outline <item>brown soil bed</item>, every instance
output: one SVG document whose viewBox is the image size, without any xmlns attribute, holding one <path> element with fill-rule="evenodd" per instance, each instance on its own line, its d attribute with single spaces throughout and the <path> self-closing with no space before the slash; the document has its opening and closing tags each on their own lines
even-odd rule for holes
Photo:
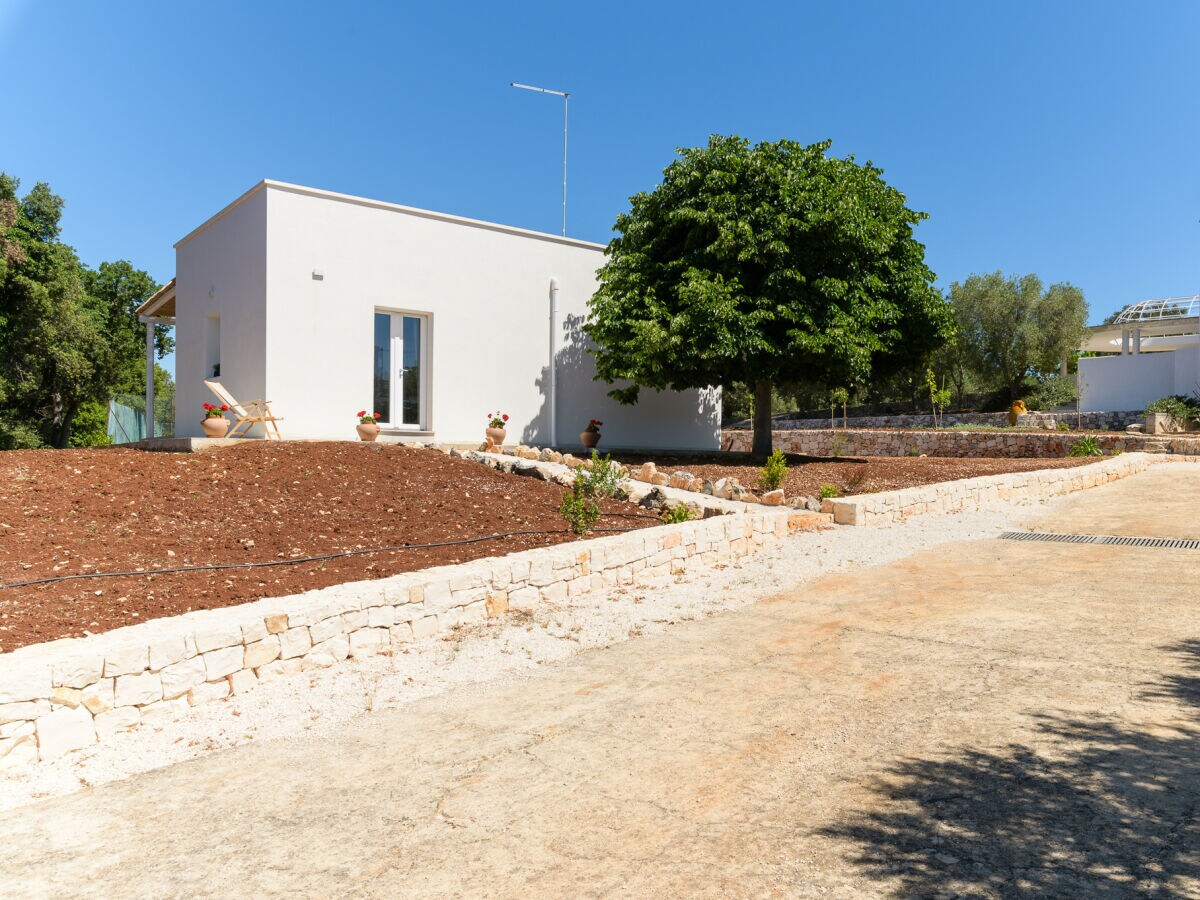
<svg viewBox="0 0 1200 900">
<path fill-rule="evenodd" d="M 788 455 L 789 470 L 784 487 L 786 497 L 817 496 L 822 485 L 833 484 L 841 496 L 892 490 L 947 481 L 1013 472 L 1078 466 L 1094 462 L 1099 458 L 1031 459 L 1017 458 L 852 457 L 840 458 L 822 458 Z M 712 478 L 735 477 L 745 486 L 758 492 L 761 466 L 754 463 L 747 454 L 726 453 L 685 456 L 653 456 L 618 455 L 621 461 L 634 467 L 650 459 L 666 474 L 682 469 L 698 477 Z"/>
<path fill-rule="evenodd" d="M 31 643 L 100 632 L 154 618 L 231 605 L 332 585 L 573 541 L 557 511 L 564 490 L 560 486 L 495 470 L 431 450 L 368 443 L 256 443 L 198 454 L 168 454 L 116 449 L 0 452 L 0 584 L 94 572 L 124 572 L 221 563 L 271 562 L 369 548 L 451 541 L 513 531 L 545 532 L 428 549 L 413 549 L 270 567 L 75 580 L 0 590 L 0 653 Z M 661 524 L 654 515 L 631 504 L 608 501 L 597 529 L 628 529 Z"/>
</svg>

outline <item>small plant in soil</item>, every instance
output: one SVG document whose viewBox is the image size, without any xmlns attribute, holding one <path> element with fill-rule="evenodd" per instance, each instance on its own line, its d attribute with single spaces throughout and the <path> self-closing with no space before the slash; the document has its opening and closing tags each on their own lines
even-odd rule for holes
<svg viewBox="0 0 1200 900">
<path fill-rule="evenodd" d="M 664 509 L 661 515 L 663 522 L 667 524 L 676 524 L 688 521 L 692 518 L 692 514 L 689 508 L 683 504 L 678 505 Z"/>
<path fill-rule="evenodd" d="M 951 398 L 951 390 L 945 387 L 945 381 L 943 377 L 942 387 L 939 389 L 935 375 L 932 369 L 926 369 L 926 386 L 929 392 L 933 419 L 935 428 L 941 428 L 945 408 L 949 405 Z"/>
<path fill-rule="evenodd" d="M 778 489 L 782 486 L 786 479 L 788 467 L 785 455 L 781 450 L 775 450 L 768 458 L 765 464 L 760 471 L 760 484 L 765 491 L 770 491 Z"/>
<path fill-rule="evenodd" d="M 624 477 L 619 463 L 613 462 L 610 453 L 601 458 L 597 451 L 593 449 L 591 455 L 590 466 L 589 470 L 577 469 L 577 475 L 582 474 L 589 495 L 602 498 L 616 498 L 622 496 L 620 485 Z"/>
<path fill-rule="evenodd" d="M 829 483 L 824 483 L 820 485 L 818 495 L 820 499 L 828 499 L 838 497 L 840 493 L 836 485 Z"/>
<path fill-rule="evenodd" d="M 1085 435 L 1071 444 L 1067 454 L 1068 457 L 1095 457 L 1102 456 L 1103 452 L 1097 438 L 1092 435 Z"/>
<path fill-rule="evenodd" d="M 600 506 L 592 494 L 582 470 L 576 470 L 575 480 L 570 491 L 564 495 L 559 508 L 559 512 L 572 532 L 581 536 L 589 533 L 601 514 Z"/>
<path fill-rule="evenodd" d="M 830 393 L 831 417 L 831 428 L 834 428 L 834 412 L 836 407 L 840 405 L 843 413 L 843 428 L 847 427 L 847 412 L 846 408 L 849 400 L 849 391 L 843 387 L 834 388 Z"/>
</svg>

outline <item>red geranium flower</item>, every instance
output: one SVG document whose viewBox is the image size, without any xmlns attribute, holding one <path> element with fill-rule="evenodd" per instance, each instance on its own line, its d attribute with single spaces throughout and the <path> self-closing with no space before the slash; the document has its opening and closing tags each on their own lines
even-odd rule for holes
<svg viewBox="0 0 1200 900">
<path fill-rule="evenodd" d="M 377 412 L 373 412 L 373 417 L 377 419 L 381 418 L 381 414 Z"/>
<path fill-rule="evenodd" d="M 365 410 L 361 410 L 355 414 L 360 418 L 362 417 L 366 415 L 366 414 Z"/>
<path fill-rule="evenodd" d="M 223 404 L 218 408 L 223 412 L 227 411 L 231 408 L 227 405 Z"/>
<path fill-rule="evenodd" d="M 509 420 L 509 418 L 508 414 L 504 414 L 503 413 L 502 418 L 505 422 Z"/>
</svg>

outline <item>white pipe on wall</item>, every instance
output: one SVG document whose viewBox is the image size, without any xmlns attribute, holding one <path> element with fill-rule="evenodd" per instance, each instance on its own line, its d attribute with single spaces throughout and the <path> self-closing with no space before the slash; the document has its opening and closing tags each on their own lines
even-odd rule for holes
<svg viewBox="0 0 1200 900">
<path fill-rule="evenodd" d="M 146 411 L 144 419 L 145 425 L 145 438 L 154 438 L 154 408 L 155 396 L 154 392 L 155 328 L 154 320 L 142 316 L 146 330 L 146 387 L 145 391 Z"/>
<path fill-rule="evenodd" d="M 556 332 L 558 317 L 558 283 L 556 278 L 551 278 L 549 292 L 550 307 L 549 316 L 549 351 L 548 382 L 549 438 L 550 447 L 557 447 L 556 396 Z"/>
</svg>

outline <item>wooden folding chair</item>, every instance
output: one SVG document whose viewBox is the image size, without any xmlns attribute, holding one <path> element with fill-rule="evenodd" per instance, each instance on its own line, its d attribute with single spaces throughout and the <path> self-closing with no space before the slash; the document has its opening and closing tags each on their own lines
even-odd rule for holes
<svg viewBox="0 0 1200 900">
<path fill-rule="evenodd" d="M 245 437 L 253 425 L 261 424 L 267 439 L 282 440 L 277 423 L 283 418 L 274 417 L 270 410 L 269 401 L 263 400 L 248 401 L 243 404 L 236 401 L 228 391 L 218 382 L 205 379 L 204 383 L 215 396 L 235 414 L 237 420 L 226 437 Z M 241 435 L 238 434 L 239 429 L 244 429 Z"/>
</svg>

